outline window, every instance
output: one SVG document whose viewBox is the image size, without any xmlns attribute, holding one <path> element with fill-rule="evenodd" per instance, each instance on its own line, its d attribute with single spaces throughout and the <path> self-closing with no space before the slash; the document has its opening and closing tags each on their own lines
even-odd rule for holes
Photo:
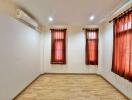
<svg viewBox="0 0 132 100">
<path fill-rule="evenodd" d="M 65 43 L 66 39 L 65 40 L 66 36 L 66 29 L 51 29 L 52 39 L 51 41 L 52 45 L 51 58 L 51 64 L 65 64 L 66 62 L 66 54 L 65 45 L 66 41 Z"/>
<path fill-rule="evenodd" d="M 86 34 L 86 59 L 85 57 L 86 61 L 86 64 L 89 65 L 98 65 L 98 29 L 84 29 Z"/>
<path fill-rule="evenodd" d="M 115 20 L 114 21 L 114 35 L 113 52 L 113 58 L 112 71 L 117 74 L 131 81 L 132 81 L 132 11 L 131 11 L 126 14 Z"/>
</svg>

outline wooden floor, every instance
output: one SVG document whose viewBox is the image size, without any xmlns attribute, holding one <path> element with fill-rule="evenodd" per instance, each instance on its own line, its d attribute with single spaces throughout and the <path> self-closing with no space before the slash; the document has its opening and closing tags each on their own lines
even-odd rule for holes
<svg viewBox="0 0 132 100">
<path fill-rule="evenodd" d="M 59 75 L 47 74 L 49 75 L 44 75 L 39 78 L 30 86 L 18 97 L 17 96 L 16 100 L 127 100 L 127 98 L 126 98 L 114 88 L 102 78 L 100 76 L 94 75 Z"/>
</svg>

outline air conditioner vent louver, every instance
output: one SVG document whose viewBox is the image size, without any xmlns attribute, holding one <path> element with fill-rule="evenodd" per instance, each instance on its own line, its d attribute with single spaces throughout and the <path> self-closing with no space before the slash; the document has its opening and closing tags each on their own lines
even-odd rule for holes
<svg viewBox="0 0 132 100">
<path fill-rule="evenodd" d="M 22 10 L 21 9 L 17 9 L 16 14 L 17 19 L 18 19 L 23 22 L 29 26 L 30 26 L 35 29 L 38 29 L 39 26 L 37 22 L 27 14 Z"/>
</svg>

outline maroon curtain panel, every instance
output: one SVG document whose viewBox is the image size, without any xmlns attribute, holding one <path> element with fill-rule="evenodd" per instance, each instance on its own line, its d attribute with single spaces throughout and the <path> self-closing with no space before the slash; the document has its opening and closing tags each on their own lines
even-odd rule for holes
<svg viewBox="0 0 132 100">
<path fill-rule="evenodd" d="M 52 46 L 51 49 L 51 64 L 66 64 L 66 29 L 51 29 L 51 39 L 52 37 L 51 42 L 52 43 L 51 46 Z"/>
<path fill-rule="evenodd" d="M 117 74 L 129 80 L 130 81 L 132 81 L 132 11 L 129 11 L 128 13 L 115 20 L 114 21 L 114 34 L 113 51 L 113 58 L 112 71 Z"/>
<path fill-rule="evenodd" d="M 98 29 L 85 29 L 86 41 L 86 51 L 85 55 L 86 53 L 85 60 L 86 64 L 89 65 L 98 65 Z"/>
</svg>

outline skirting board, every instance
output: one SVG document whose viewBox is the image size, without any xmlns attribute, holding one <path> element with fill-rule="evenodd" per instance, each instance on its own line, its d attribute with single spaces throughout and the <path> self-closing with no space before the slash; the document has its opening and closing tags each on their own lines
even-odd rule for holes
<svg viewBox="0 0 132 100">
<path fill-rule="evenodd" d="M 30 81 L 32 82 L 23 89 L 21 90 L 23 91 L 19 91 L 21 92 L 17 94 L 12 100 L 14 100 L 24 92 L 28 87 L 38 79 L 41 75 L 42 74 L 38 75 L 33 81 Z"/>
<path fill-rule="evenodd" d="M 58 75 L 99 75 L 95 73 L 43 73 L 45 74 L 40 74 L 43 75 L 49 74 Z"/>
<path fill-rule="evenodd" d="M 99 74 L 97 75 L 101 77 L 114 88 L 125 97 L 129 100 L 131 99 L 128 97 L 121 91 L 110 82 L 104 77 L 101 75 Z"/>
<path fill-rule="evenodd" d="M 102 78 L 114 88 L 125 97 L 129 100 L 130 100 L 125 94 L 116 87 L 106 79 L 101 75 L 96 73 L 43 73 L 45 74 L 41 74 L 37 77 L 28 85 L 19 93 L 17 93 L 19 94 L 15 96 L 12 100 L 14 100 L 19 96 L 31 85 L 33 84 L 31 83 L 34 83 L 40 76 L 45 75 L 51 74 L 56 75 L 96 75 Z"/>
</svg>

